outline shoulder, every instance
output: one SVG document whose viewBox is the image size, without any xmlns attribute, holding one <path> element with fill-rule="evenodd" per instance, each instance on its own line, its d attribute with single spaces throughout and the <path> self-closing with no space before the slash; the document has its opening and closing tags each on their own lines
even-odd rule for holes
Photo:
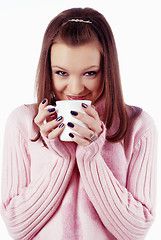
<svg viewBox="0 0 161 240">
<path fill-rule="evenodd" d="M 21 117 L 33 118 L 36 113 L 36 106 L 35 104 L 25 105 L 26 104 L 23 105 L 18 107 L 11 112 L 8 118 L 8 119 L 12 118 L 13 121 L 17 122 L 21 121 Z"/>
<path fill-rule="evenodd" d="M 127 158 L 130 159 L 131 159 L 132 154 L 136 146 L 142 142 L 142 147 L 144 144 L 144 146 L 146 150 L 147 142 L 153 143 L 152 142 L 154 143 L 149 145 L 157 146 L 157 133 L 154 120 L 153 119 L 147 112 L 140 108 L 133 106 L 127 106 L 127 111 L 129 119 L 128 130 L 126 136 L 124 140 L 124 145 L 126 153 Z"/>
<path fill-rule="evenodd" d="M 127 111 L 129 119 L 130 124 L 138 124 L 145 128 L 150 126 L 155 124 L 153 119 L 147 112 L 140 108 L 135 106 L 127 106 Z"/>
<path fill-rule="evenodd" d="M 11 112 L 7 120 L 6 127 L 8 127 L 20 130 L 24 136 L 29 137 L 35 136 L 35 132 L 38 130 L 34 122 L 34 119 L 36 115 L 36 104 L 31 104 L 29 105 L 23 105 L 18 107 Z"/>
<path fill-rule="evenodd" d="M 137 140 L 143 136 L 147 133 L 151 131 L 156 131 L 155 123 L 153 118 L 145 111 L 142 109 L 138 107 L 132 106 L 127 106 L 127 109 L 129 120 L 128 135 L 135 138 L 135 140 Z"/>
</svg>

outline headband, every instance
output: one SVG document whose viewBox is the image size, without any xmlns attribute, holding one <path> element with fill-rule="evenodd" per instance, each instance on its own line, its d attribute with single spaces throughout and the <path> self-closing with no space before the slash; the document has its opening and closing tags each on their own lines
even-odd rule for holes
<svg viewBox="0 0 161 240">
<path fill-rule="evenodd" d="M 87 23 L 91 24 L 93 23 L 89 20 L 77 19 L 72 19 L 68 20 L 68 22 L 72 22 L 83 23 Z"/>
</svg>

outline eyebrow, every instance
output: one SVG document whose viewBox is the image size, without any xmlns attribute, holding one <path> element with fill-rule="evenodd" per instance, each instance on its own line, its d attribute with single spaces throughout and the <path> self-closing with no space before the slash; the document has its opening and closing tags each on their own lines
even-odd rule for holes
<svg viewBox="0 0 161 240">
<path fill-rule="evenodd" d="M 90 66 L 84 69 L 83 71 L 85 71 L 92 68 L 98 68 L 99 70 L 100 66 L 96 65 L 91 65 L 93 66 Z M 52 65 L 51 68 L 58 68 L 64 71 L 66 71 L 66 69 L 57 65 Z"/>
<path fill-rule="evenodd" d="M 55 65 L 50 67 L 53 68 L 58 68 L 64 70 L 65 70 L 65 68 Z"/>
</svg>

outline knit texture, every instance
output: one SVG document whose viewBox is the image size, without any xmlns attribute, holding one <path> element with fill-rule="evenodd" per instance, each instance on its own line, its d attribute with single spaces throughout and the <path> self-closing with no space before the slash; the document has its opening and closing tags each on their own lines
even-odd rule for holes
<svg viewBox="0 0 161 240">
<path fill-rule="evenodd" d="M 32 143 L 31 139 L 35 138 L 38 132 L 38 128 L 33 121 L 35 116 L 35 106 L 34 105 L 24 105 L 14 110 L 9 117 L 6 126 L 4 147 L 1 213 L 6 224 L 8 230 L 13 239 L 20 240 L 28 240 L 30 239 L 39 240 L 112 240 L 116 239 L 123 240 L 139 240 L 144 239 L 154 219 L 156 174 L 156 131 L 154 123 L 150 116 L 139 108 L 127 106 L 128 114 L 130 119 L 128 132 L 125 140 L 117 143 L 113 143 L 106 140 L 106 129 L 103 123 L 103 132 L 96 141 L 85 147 L 83 147 L 72 142 L 61 142 L 58 138 L 50 141 L 46 137 L 42 137 L 48 148 L 44 147 L 42 139 Z M 104 112 L 104 100 L 100 99 L 95 105 L 101 119 Z"/>
</svg>

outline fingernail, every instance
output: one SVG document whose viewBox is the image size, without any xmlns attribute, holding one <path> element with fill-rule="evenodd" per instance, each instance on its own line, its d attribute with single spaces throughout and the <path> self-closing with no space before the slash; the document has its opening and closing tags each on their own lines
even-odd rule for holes
<svg viewBox="0 0 161 240">
<path fill-rule="evenodd" d="M 67 125 L 72 128 L 74 127 L 74 124 L 70 122 L 68 122 Z"/>
<path fill-rule="evenodd" d="M 54 112 L 55 110 L 55 108 L 50 108 L 52 109 L 48 109 L 48 112 Z"/>
<path fill-rule="evenodd" d="M 56 120 L 57 122 L 61 120 L 62 118 L 62 116 L 59 116 Z"/>
<path fill-rule="evenodd" d="M 83 103 L 82 102 L 82 107 L 87 108 L 89 106 L 87 104 Z"/>
<path fill-rule="evenodd" d="M 75 111 L 71 111 L 70 113 L 75 116 L 79 115 L 77 114 L 79 113 Z"/>
<path fill-rule="evenodd" d="M 46 100 L 45 98 L 42 102 L 43 105 L 46 101 Z"/>
<path fill-rule="evenodd" d="M 74 135 L 71 133 L 69 133 L 69 136 L 72 138 L 74 138 Z"/>
<path fill-rule="evenodd" d="M 64 123 L 61 123 L 59 126 L 59 128 L 62 128 L 64 125 Z"/>
</svg>

